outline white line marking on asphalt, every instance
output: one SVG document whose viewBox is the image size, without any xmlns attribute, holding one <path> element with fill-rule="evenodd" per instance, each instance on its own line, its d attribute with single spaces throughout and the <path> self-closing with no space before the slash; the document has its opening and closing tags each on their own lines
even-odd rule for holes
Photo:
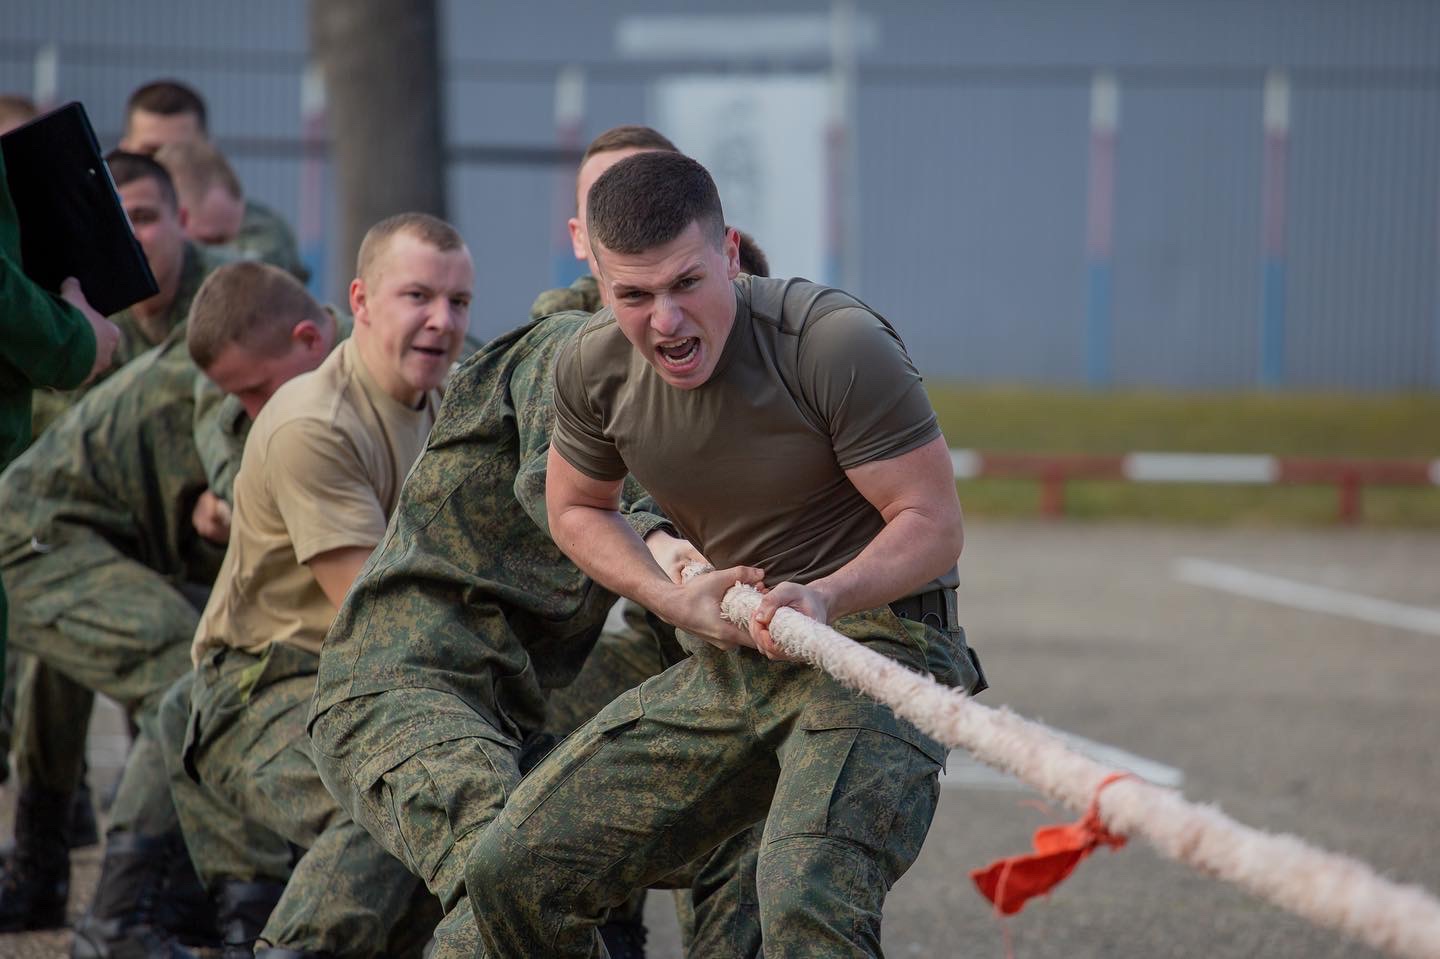
<svg viewBox="0 0 1440 959">
<path fill-rule="evenodd" d="M 1063 730 L 1054 730 L 1073 750 L 1104 764 L 1132 772 L 1144 779 L 1161 786 L 1177 788 L 1183 784 L 1184 774 L 1182 770 L 1137 755 L 1114 746 L 1091 740 Z M 1035 791 L 1016 778 L 980 763 L 963 750 L 953 750 L 947 769 L 940 777 L 942 787 L 1008 791 Z"/>
<path fill-rule="evenodd" d="M 1440 636 L 1440 611 L 1309 584 L 1244 569 L 1239 567 L 1196 558 L 1179 558 L 1174 565 L 1174 577 L 1181 582 L 1228 592 L 1254 599 L 1314 612 L 1326 613 L 1376 624 Z"/>
</svg>

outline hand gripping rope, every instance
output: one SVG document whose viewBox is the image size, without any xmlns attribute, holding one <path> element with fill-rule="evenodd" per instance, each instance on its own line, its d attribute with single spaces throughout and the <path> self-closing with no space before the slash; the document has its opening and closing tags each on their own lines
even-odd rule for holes
<svg viewBox="0 0 1440 959">
<path fill-rule="evenodd" d="M 1293 836 L 1271 834 L 1241 824 L 1213 807 L 1188 802 L 1180 793 L 1119 772 L 1072 751 L 1049 728 L 1002 708 L 988 707 L 855 642 L 791 608 L 781 608 L 773 617 L 769 630 L 779 646 L 883 704 L 946 746 L 965 749 L 983 763 L 1011 774 L 1055 801 L 1089 813 L 1074 829 L 1079 839 L 1060 852 L 1070 856 L 1076 846 L 1120 845 L 1126 835 L 1140 835 L 1166 856 L 1238 885 L 1273 904 L 1324 927 L 1334 928 L 1375 948 L 1408 959 L 1440 958 L 1440 901 L 1421 887 L 1390 882 L 1361 861 L 1319 849 Z M 755 588 L 737 583 L 722 599 L 722 616 L 745 629 L 762 598 Z M 976 873 L 977 885 L 1003 888 L 1014 877 L 1017 861 L 1003 861 Z M 1016 901 L 987 894 L 1002 911 L 1017 911 Z M 1037 841 L 1037 855 L 1044 856 L 1048 847 Z M 1065 874 L 1084 856 L 1076 856 Z"/>
</svg>

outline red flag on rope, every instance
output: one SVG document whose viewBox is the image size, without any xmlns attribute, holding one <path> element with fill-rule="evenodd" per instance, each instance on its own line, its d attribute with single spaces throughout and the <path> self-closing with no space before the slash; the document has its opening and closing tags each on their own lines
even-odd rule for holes
<svg viewBox="0 0 1440 959">
<path fill-rule="evenodd" d="M 971 875 L 979 890 L 1003 915 L 1011 915 L 1020 911 L 1028 900 L 1047 893 L 1069 876 L 1080 863 L 1102 844 L 1117 849 L 1126 844 L 1126 837 L 1109 832 L 1100 820 L 1098 806 L 1100 792 L 1113 782 L 1134 776 L 1129 773 L 1112 773 L 1101 782 L 1084 816 L 1078 822 L 1045 826 L 1036 831 L 1033 839 L 1034 853 L 1001 859 L 982 869 L 972 871 Z"/>
</svg>

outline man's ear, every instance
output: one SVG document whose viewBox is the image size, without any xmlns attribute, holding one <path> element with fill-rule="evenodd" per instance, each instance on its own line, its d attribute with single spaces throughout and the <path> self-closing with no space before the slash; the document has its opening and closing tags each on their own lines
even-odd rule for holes
<svg viewBox="0 0 1440 959">
<path fill-rule="evenodd" d="M 363 316 L 367 303 L 367 293 L 363 278 L 355 277 L 350 284 L 349 293 L 349 301 L 351 313 L 357 323 L 364 323 L 368 325 L 368 316 Z"/>
<path fill-rule="evenodd" d="M 741 273 L 739 254 L 739 234 L 737 229 L 726 226 L 723 251 L 726 257 L 728 278 L 733 280 Z"/>
<path fill-rule="evenodd" d="M 571 217 L 567 222 L 568 229 L 572 244 L 572 252 L 577 260 L 584 261 L 588 260 L 589 248 L 588 238 L 582 230 L 578 217 Z"/>
<path fill-rule="evenodd" d="M 181 205 L 177 205 L 177 220 L 183 232 L 187 230 L 190 217 L 190 212 L 187 206 Z"/>
<path fill-rule="evenodd" d="M 324 348 L 324 335 L 318 326 L 313 320 L 305 319 L 296 324 L 292 329 L 291 336 L 292 342 L 297 343 L 303 350 L 313 352 Z"/>
</svg>

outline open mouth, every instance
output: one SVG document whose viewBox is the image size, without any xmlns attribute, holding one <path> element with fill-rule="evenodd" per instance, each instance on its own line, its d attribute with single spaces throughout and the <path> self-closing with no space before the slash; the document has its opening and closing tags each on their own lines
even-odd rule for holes
<svg viewBox="0 0 1440 959">
<path fill-rule="evenodd" d="M 424 346 L 415 346 L 411 348 L 417 352 L 436 358 L 442 358 L 446 355 L 446 351 L 442 347 Z"/>
<path fill-rule="evenodd" d="M 700 341 L 697 337 L 688 337 L 668 343 L 658 344 L 656 348 L 657 353 L 666 367 L 678 371 L 683 370 L 693 365 L 699 355 Z"/>
</svg>

